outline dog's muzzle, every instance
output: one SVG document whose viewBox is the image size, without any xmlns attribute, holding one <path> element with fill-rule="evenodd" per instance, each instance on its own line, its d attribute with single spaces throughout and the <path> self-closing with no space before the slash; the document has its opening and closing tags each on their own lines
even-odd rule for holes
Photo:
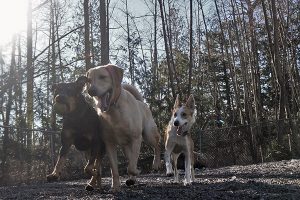
<svg viewBox="0 0 300 200">
<path fill-rule="evenodd" d="M 178 136 L 184 136 L 188 134 L 187 126 L 187 122 L 182 125 L 180 125 L 179 121 L 175 120 L 177 121 L 174 121 L 174 125 L 176 128 L 176 132 Z"/>
<path fill-rule="evenodd" d="M 93 86 L 91 86 L 88 90 L 88 94 L 93 97 L 96 96 L 97 96 L 97 91 L 95 87 Z"/>
<path fill-rule="evenodd" d="M 179 121 L 175 120 L 177 121 L 174 121 L 174 126 L 179 126 Z"/>
<path fill-rule="evenodd" d="M 63 95 L 57 95 L 55 98 L 55 102 L 62 104 L 66 104 L 67 102 L 67 98 Z"/>
</svg>

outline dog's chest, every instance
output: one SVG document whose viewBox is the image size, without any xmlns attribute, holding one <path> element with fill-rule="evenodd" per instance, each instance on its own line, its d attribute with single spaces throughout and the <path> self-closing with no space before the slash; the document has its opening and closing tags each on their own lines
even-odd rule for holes
<svg viewBox="0 0 300 200">
<path fill-rule="evenodd" d="M 167 140 L 169 140 L 166 142 L 174 144 L 174 147 L 173 152 L 175 153 L 179 153 L 188 149 L 189 149 L 192 144 L 192 140 L 189 135 L 183 136 L 178 136 L 176 133 L 175 128 L 171 128 L 169 132 L 168 131 L 168 136 Z"/>
<path fill-rule="evenodd" d="M 137 122 L 139 121 L 129 117 L 126 117 L 119 112 L 118 113 L 114 113 L 104 114 L 102 115 L 106 125 L 106 131 L 103 133 L 105 140 L 111 143 L 116 143 L 121 145 L 125 145 L 131 142 L 134 138 L 138 138 L 141 137 L 142 129 L 141 123 Z"/>
</svg>

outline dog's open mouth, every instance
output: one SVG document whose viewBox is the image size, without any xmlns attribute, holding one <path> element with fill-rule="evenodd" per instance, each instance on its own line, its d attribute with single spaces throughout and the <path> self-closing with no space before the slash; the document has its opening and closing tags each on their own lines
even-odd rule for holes
<svg viewBox="0 0 300 200">
<path fill-rule="evenodd" d="M 187 128 L 187 121 L 186 123 L 180 126 L 177 126 L 177 127 L 176 131 L 178 136 L 183 136 L 187 135 L 188 131 Z"/>
<path fill-rule="evenodd" d="M 111 92 L 109 91 L 107 92 L 103 95 L 101 97 L 97 97 L 100 99 L 100 108 L 102 112 L 104 112 L 108 111 L 108 110 L 110 106 Z"/>
</svg>

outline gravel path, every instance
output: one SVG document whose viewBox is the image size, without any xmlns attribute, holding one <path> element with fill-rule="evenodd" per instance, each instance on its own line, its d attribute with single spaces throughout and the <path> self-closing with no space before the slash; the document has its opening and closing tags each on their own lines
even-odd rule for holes
<svg viewBox="0 0 300 200">
<path fill-rule="evenodd" d="M 206 199 L 258 199 L 262 200 L 271 199 L 291 199 L 296 200 L 300 199 L 300 160 L 285 161 L 265 163 L 256 165 L 240 166 L 234 166 L 215 169 L 210 169 L 196 170 L 196 181 L 190 186 L 183 186 L 182 182 L 178 184 L 172 183 L 173 177 L 167 177 L 162 174 L 153 174 L 141 175 L 138 179 L 139 183 L 131 187 L 125 186 L 126 177 L 122 177 L 121 181 L 122 185 L 122 192 L 114 194 L 109 191 L 110 187 L 110 178 L 104 178 L 103 183 L 104 190 L 101 194 L 98 189 L 91 192 L 83 190 L 87 180 L 69 181 L 64 181 L 53 183 L 39 183 L 27 185 L 23 185 L 4 187 L 0 187 L 0 199 L 90 199 L 157 199 Z M 183 177 L 183 172 L 181 172 L 181 181 Z"/>
</svg>

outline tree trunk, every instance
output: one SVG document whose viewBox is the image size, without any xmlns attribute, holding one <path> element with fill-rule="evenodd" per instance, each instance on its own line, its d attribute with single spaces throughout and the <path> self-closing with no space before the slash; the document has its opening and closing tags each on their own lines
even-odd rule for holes
<svg viewBox="0 0 300 200">
<path fill-rule="evenodd" d="M 171 62 L 169 48 L 167 35 L 165 22 L 164 9 L 163 1 L 162 0 L 158 0 L 158 1 L 160 5 L 160 9 L 162 24 L 164 40 L 165 49 L 166 53 L 167 63 L 169 74 L 170 85 L 173 98 L 175 99 L 176 98 L 176 94 L 174 84 L 174 71 L 171 65 Z"/>
<path fill-rule="evenodd" d="M 33 100 L 34 96 L 34 69 L 32 55 L 33 55 L 32 42 L 32 0 L 28 0 L 28 11 L 27 26 L 27 97 L 26 95 L 27 110 L 26 114 L 27 118 L 27 127 L 32 130 L 34 123 Z M 27 147 L 30 149 L 32 145 L 32 141 L 33 135 L 31 131 L 28 131 L 27 136 Z"/>
<path fill-rule="evenodd" d="M 84 0 L 84 40 L 85 52 L 84 56 L 85 60 L 86 70 L 87 71 L 92 67 L 91 64 L 91 57 L 90 52 L 91 54 L 90 39 L 90 31 L 89 27 L 90 23 L 89 18 L 89 0 Z"/>
<path fill-rule="evenodd" d="M 157 75 L 158 69 L 158 57 L 157 40 L 157 0 L 155 0 L 154 17 L 154 26 L 153 43 L 153 52 L 152 69 L 152 75 L 153 85 L 152 83 L 153 89 L 153 94 L 155 95 L 157 90 L 158 88 L 157 89 L 158 73 Z M 155 96 L 153 97 L 156 98 Z"/>
<path fill-rule="evenodd" d="M 60 71 L 59 75 L 60 73 L 60 81 L 63 82 L 64 82 L 64 77 L 63 68 L 61 52 L 59 32 L 59 26 L 58 21 L 59 15 L 58 8 L 59 10 L 58 5 L 59 4 L 54 3 L 53 6 L 53 13 L 54 19 L 52 19 L 56 22 L 54 23 L 55 25 L 53 31 L 55 31 L 56 35 L 55 35 L 57 39 L 57 48 L 58 58 Z M 54 39 L 53 41 L 55 41 Z"/>
<path fill-rule="evenodd" d="M 273 21 L 274 47 L 274 65 L 276 70 L 277 78 L 279 84 L 280 90 L 279 111 L 279 117 L 277 138 L 278 142 L 279 145 L 283 145 L 284 125 L 285 114 L 286 94 L 286 90 L 284 78 L 283 74 L 284 75 L 280 61 L 279 44 L 279 28 L 277 14 L 277 9 L 275 0 L 271 0 L 271 4 L 273 17 Z"/>
<path fill-rule="evenodd" d="M 11 129 L 9 128 L 10 124 L 11 109 L 12 107 L 13 101 L 12 97 L 13 98 L 12 92 L 15 85 L 15 70 L 16 64 L 15 59 L 16 39 L 16 35 L 14 35 L 13 38 L 12 45 L 11 64 L 9 73 L 9 77 L 8 82 L 11 86 L 8 90 L 8 96 L 7 103 L 5 107 L 5 118 L 3 123 L 4 127 L 3 136 L 3 147 L 2 166 L 2 171 L 5 177 L 6 176 L 8 175 L 9 164 L 8 166 L 7 160 L 9 143 L 9 134 Z M 13 148 L 12 145 L 11 148 Z"/>
<path fill-rule="evenodd" d="M 219 88 L 215 71 L 214 67 L 212 63 L 212 59 L 211 50 L 210 40 L 208 32 L 207 24 L 205 16 L 203 7 L 202 0 L 198 0 L 199 5 L 202 12 L 202 16 L 204 25 L 207 48 L 208 64 L 208 71 L 211 75 L 212 77 L 212 81 L 213 85 L 212 94 L 214 100 L 214 104 L 215 114 L 218 116 L 216 117 L 220 117 L 221 109 L 219 95 Z"/>
<path fill-rule="evenodd" d="M 100 0 L 100 22 L 101 40 L 101 59 L 100 64 L 103 65 L 108 64 L 109 62 L 109 40 L 108 35 L 109 31 L 108 20 L 108 15 L 106 7 L 106 0 Z"/>
<path fill-rule="evenodd" d="M 126 25 L 127 39 L 127 43 L 128 57 L 129 65 L 129 69 L 131 84 L 134 85 L 135 83 L 135 78 L 134 80 L 135 74 L 134 63 L 134 59 L 132 55 L 133 48 L 132 50 L 131 45 L 131 38 L 130 34 L 129 19 L 128 4 L 127 0 L 125 1 L 126 13 Z"/>
<path fill-rule="evenodd" d="M 214 2 L 216 9 L 217 14 L 220 28 L 221 32 L 221 51 L 223 60 L 222 61 L 224 77 L 225 87 L 226 94 L 227 106 L 226 112 L 228 112 L 230 121 L 229 123 L 231 123 L 233 122 L 235 117 L 234 117 L 232 113 L 230 91 L 229 79 L 227 73 L 227 65 L 226 63 L 229 63 L 230 68 L 229 68 L 233 86 L 235 94 L 235 96 L 239 96 L 237 95 L 236 86 L 236 82 L 234 78 L 232 66 L 230 58 L 229 59 L 228 47 L 226 44 L 224 32 L 220 15 L 218 6 L 216 0 L 214 0 Z M 238 108 L 239 106 L 240 108 L 239 101 L 239 100 L 238 99 L 236 103 Z M 227 62 L 226 61 L 225 59 L 227 59 Z"/>
<path fill-rule="evenodd" d="M 191 93 L 192 81 L 192 77 L 193 61 L 193 8 L 192 4 L 193 6 L 193 2 L 194 1 L 190 0 L 190 28 L 189 32 L 190 36 L 189 34 L 190 39 L 189 37 L 190 42 L 189 46 L 190 50 L 189 67 L 188 84 L 188 97 Z"/>
</svg>

